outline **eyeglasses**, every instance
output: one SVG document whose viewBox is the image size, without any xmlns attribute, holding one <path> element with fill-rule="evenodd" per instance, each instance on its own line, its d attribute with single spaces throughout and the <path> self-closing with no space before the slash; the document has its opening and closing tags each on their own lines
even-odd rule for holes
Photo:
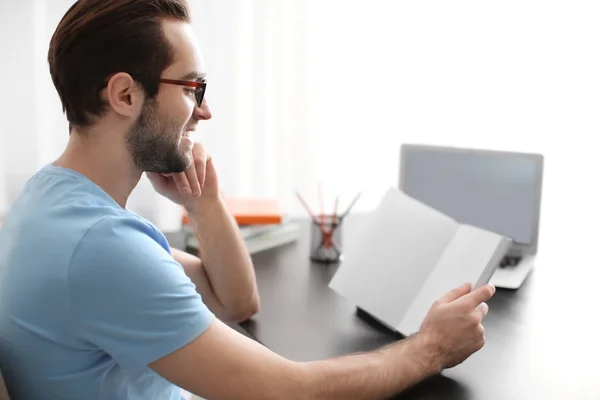
<svg viewBox="0 0 600 400">
<path fill-rule="evenodd" d="M 197 101 L 198 107 L 201 107 L 203 99 L 206 89 L 206 82 L 187 81 L 167 79 L 160 79 L 160 82 L 164 83 L 169 84 L 179 85 L 194 88 L 195 90 L 195 96 Z"/>
</svg>

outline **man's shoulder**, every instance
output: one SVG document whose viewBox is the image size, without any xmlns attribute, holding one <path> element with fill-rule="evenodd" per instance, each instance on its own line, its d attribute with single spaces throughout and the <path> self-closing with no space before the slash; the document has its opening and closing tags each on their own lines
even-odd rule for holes
<svg viewBox="0 0 600 400">
<path fill-rule="evenodd" d="M 147 250 L 149 245 L 158 246 L 164 250 L 169 251 L 168 244 L 164 236 L 152 223 L 137 215 L 124 210 L 122 212 L 104 215 L 94 221 L 82 236 L 78 246 L 79 250 L 87 251 L 95 249 L 99 251 L 105 251 L 112 250 L 112 254 L 119 250 L 127 249 L 129 253 L 136 251 L 140 248 Z"/>
<path fill-rule="evenodd" d="M 92 225 L 104 216 L 122 214 L 117 203 L 106 193 L 86 177 L 71 170 L 47 165 L 31 177 L 7 214 L 5 223 L 21 230 L 31 232 L 37 229 L 44 229 L 45 225 L 50 225 L 55 229 L 62 229 L 62 234 L 74 231 L 73 227 L 79 229 L 84 225 Z"/>
<path fill-rule="evenodd" d="M 67 268 L 70 292 L 74 299 L 84 299 L 95 298 L 92 294 L 99 288 L 110 291 L 111 295 L 124 304 L 143 297 L 146 290 L 170 287 L 173 292 L 178 285 L 189 280 L 180 264 L 174 260 L 165 237 L 154 226 L 136 215 L 121 216 L 107 216 L 99 220 L 82 236 L 74 250 Z"/>
<path fill-rule="evenodd" d="M 64 263 L 76 254 L 87 253 L 107 259 L 118 255 L 117 250 L 126 248 L 156 246 L 168 251 L 168 244 L 163 234 L 151 223 L 140 216 L 120 207 L 114 200 L 88 179 L 70 170 L 50 167 L 41 170 L 33 176 L 11 209 L 0 232 L 0 237 L 8 248 L 37 248 L 40 255 L 47 254 L 60 259 L 47 260 L 56 263 Z"/>
<path fill-rule="evenodd" d="M 119 209 L 103 213 L 96 211 L 91 211 L 92 217 L 84 222 L 85 231 L 80 230 L 77 244 L 74 248 L 71 265 L 71 273 L 76 269 L 85 271 L 91 268 L 100 268 L 110 274 L 112 270 L 125 269 L 134 270 L 138 267 L 149 268 L 153 265 L 160 266 L 172 262 L 171 249 L 165 236 L 154 224 L 142 217 L 125 209 Z"/>
</svg>

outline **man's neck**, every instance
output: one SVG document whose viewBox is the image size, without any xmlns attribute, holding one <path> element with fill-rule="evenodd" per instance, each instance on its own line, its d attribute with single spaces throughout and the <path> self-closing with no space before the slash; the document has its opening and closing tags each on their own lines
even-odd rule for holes
<svg viewBox="0 0 600 400">
<path fill-rule="evenodd" d="M 133 163 L 124 143 L 119 143 L 115 136 L 109 137 L 110 133 L 89 132 L 85 134 L 72 131 L 67 147 L 61 156 L 54 162 L 55 166 L 71 169 L 87 177 L 102 189 L 118 203 L 121 207 L 125 208 L 129 196 L 138 183 L 142 173 Z"/>
</svg>

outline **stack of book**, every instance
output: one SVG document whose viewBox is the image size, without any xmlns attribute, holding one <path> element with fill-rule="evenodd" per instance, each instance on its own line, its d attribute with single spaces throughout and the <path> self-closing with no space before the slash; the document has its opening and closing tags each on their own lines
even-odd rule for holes
<svg viewBox="0 0 600 400">
<path fill-rule="evenodd" d="M 228 209 L 236 220 L 248 250 L 250 254 L 253 254 L 294 242 L 299 238 L 300 232 L 300 228 L 298 224 L 285 217 L 280 209 L 277 201 L 269 199 L 257 199 L 227 198 L 226 202 Z M 186 246 L 191 249 L 198 249 L 198 242 L 189 225 L 189 220 L 184 210 L 183 221 L 183 226 L 186 233 Z"/>
</svg>

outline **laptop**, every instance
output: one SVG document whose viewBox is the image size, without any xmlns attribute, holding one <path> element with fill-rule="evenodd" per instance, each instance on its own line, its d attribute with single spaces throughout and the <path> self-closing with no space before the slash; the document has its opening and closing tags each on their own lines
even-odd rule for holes
<svg viewBox="0 0 600 400">
<path fill-rule="evenodd" d="M 490 281 L 498 288 L 517 289 L 521 286 L 534 267 L 538 247 L 539 227 L 544 160 L 543 155 L 539 154 L 413 144 L 401 145 L 399 188 L 406 194 L 431 206 L 448 215 L 461 223 L 469 224 L 507 236 L 513 240 L 513 244 L 505 257 L 500 262 Z"/>
</svg>

